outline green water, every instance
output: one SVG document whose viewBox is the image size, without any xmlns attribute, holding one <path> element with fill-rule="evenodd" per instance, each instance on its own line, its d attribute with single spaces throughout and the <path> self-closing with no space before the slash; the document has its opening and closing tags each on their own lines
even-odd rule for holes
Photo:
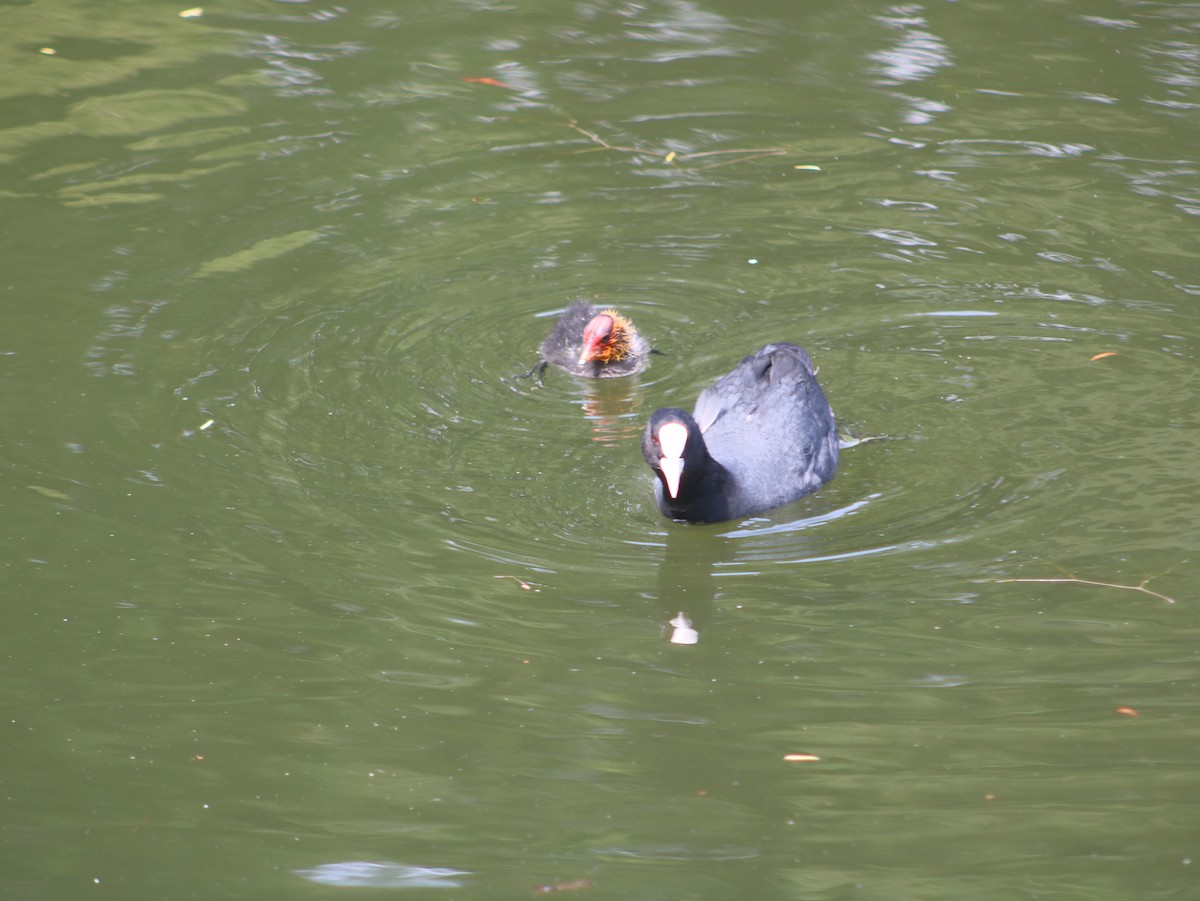
<svg viewBox="0 0 1200 901">
<path fill-rule="evenodd" d="M 1200 11 L 1186 3 L 585 2 L 236 3 L 191 16 L 143 1 L 93 6 L 53 1 L 0 5 L 1 416 L 4 765 L 0 769 L 0 894 L 7 898 L 526 898 L 547 885 L 583 899 L 1186 899 L 1200 892 L 1200 622 L 1195 605 L 1198 481 Z M 806 345 L 840 420 L 853 435 L 889 438 L 846 448 L 836 480 L 802 502 L 747 521 L 698 528 L 664 522 L 654 507 L 637 436 L 655 406 L 684 405 L 746 353 L 771 339 Z M 580 295 L 621 306 L 661 352 L 644 375 L 597 385 L 551 371 L 541 386 L 522 379 L 557 311 Z M 680 612 L 700 633 L 691 647 L 665 639 Z"/>
</svg>

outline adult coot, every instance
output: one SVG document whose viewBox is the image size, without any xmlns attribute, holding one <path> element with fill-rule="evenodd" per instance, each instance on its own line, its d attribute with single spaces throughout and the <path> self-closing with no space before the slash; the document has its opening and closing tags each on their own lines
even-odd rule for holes
<svg viewBox="0 0 1200 901">
<path fill-rule="evenodd" d="M 811 492 L 833 477 L 839 453 L 834 415 L 817 380 L 810 354 L 792 343 L 767 344 L 742 360 L 733 370 L 699 395 L 693 415 L 674 407 L 654 411 L 642 438 L 644 456 L 656 476 L 654 488 L 659 509 L 669 518 L 698 523 L 718 522 L 754 514 L 789 502 Z"/>
<path fill-rule="evenodd" d="M 612 308 L 604 308 L 579 301 L 571 305 L 560 317 L 540 348 L 541 359 L 531 372 L 541 373 L 547 365 L 552 363 L 575 375 L 596 378 L 613 378 L 641 372 L 648 365 L 651 348 L 629 320 Z"/>
</svg>

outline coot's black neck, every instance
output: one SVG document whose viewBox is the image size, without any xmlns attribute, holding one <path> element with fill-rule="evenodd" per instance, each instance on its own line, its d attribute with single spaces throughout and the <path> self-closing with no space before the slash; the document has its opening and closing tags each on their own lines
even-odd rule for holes
<svg viewBox="0 0 1200 901">
<path fill-rule="evenodd" d="M 671 519 L 699 523 L 707 523 L 724 521 L 730 518 L 727 499 L 733 478 L 731 473 L 722 465 L 706 453 L 706 464 L 702 467 L 684 468 L 677 497 L 671 498 L 662 484 L 658 486 L 659 504 L 661 511 Z"/>
</svg>

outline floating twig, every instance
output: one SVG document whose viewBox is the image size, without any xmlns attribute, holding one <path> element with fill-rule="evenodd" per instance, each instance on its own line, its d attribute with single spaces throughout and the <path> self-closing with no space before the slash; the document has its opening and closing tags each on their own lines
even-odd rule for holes
<svg viewBox="0 0 1200 901">
<path fill-rule="evenodd" d="M 697 167 L 698 170 L 707 170 L 750 160 L 758 158 L 783 155 L 786 151 L 778 149 L 754 151 L 714 151 L 709 153 L 734 153 L 745 154 L 736 159 L 720 161 Z M 709 155 L 705 153 L 679 155 L 680 160 Z"/>
<path fill-rule="evenodd" d="M 638 148 L 624 147 L 610 144 L 597 134 L 585 129 L 573 120 L 569 120 L 567 124 L 568 127 L 584 135 L 605 149 L 634 153 L 653 155 L 658 155 L 655 153 L 642 150 Z"/>
<path fill-rule="evenodd" d="M 598 134 L 579 125 L 577 121 L 569 119 L 566 126 L 585 136 L 603 149 L 662 158 L 665 163 L 681 162 L 714 156 L 736 156 L 736 159 L 724 160 L 696 168 L 703 170 L 763 157 L 784 155 L 787 151 L 781 148 L 759 148 L 718 150 L 687 153 L 671 150 L 666 152 L 612 144 Z M 804 168 L 820 169 L 814 166 L 809 167 Z"/>
<path fill-rule="evenodd" d="M 1168 596 L 1150 589 L 1147 587 L 1150 577 L 1135 585 L 1125 584 L 1078 578 L 1073 577 L 1041 578 L 1014 578 L 994 580 L 998 583 L 1069 583 L 1136 591 L 1158 598 L 1168 604 L 1175 604 L 1176 600 Z"/>
</svg>

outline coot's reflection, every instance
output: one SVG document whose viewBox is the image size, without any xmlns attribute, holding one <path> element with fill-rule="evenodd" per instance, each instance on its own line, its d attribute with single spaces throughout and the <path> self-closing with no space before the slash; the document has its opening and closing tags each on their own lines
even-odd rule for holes
<svg viewBox="0 0 1200 901">
<path fill-rule="evenodd" d="M 605 445 L 623 446 L 640 434 L 642 425 L 637 413 L 642 401 L 635 378 L 617 381 L 610 380 L 588 385 L 586 395 L 581 398 L 582 409 L 589 423 L 592 440 Z"/>
<path fill-rule="evenodd" d="M 760 575 L 812 561 L 819 548 L 812 531 L 829 521 L 855 512 L 865 501 L 793 520 L 757 518 L 715 526 L 673 523 L 667 527 L 657 578 L 657 602 L 665 637 L 676 644 L 696 644 L 713 615 L 716 602 L 742 590 L 753 590 L 752 585 Z"/>
<path fill-rule="evenodd" d="M 731 561 L 734 553 L 733 543 L 714 529 L 701 527 L 671 526 L 667 532 L 663 557 L 657 573 L 657 596 L 665 637 L 675 644 L 696 644 L 700 633 L 711 618 L 716 590 L 714 571 L 718 563 Z"/>
</svg>

